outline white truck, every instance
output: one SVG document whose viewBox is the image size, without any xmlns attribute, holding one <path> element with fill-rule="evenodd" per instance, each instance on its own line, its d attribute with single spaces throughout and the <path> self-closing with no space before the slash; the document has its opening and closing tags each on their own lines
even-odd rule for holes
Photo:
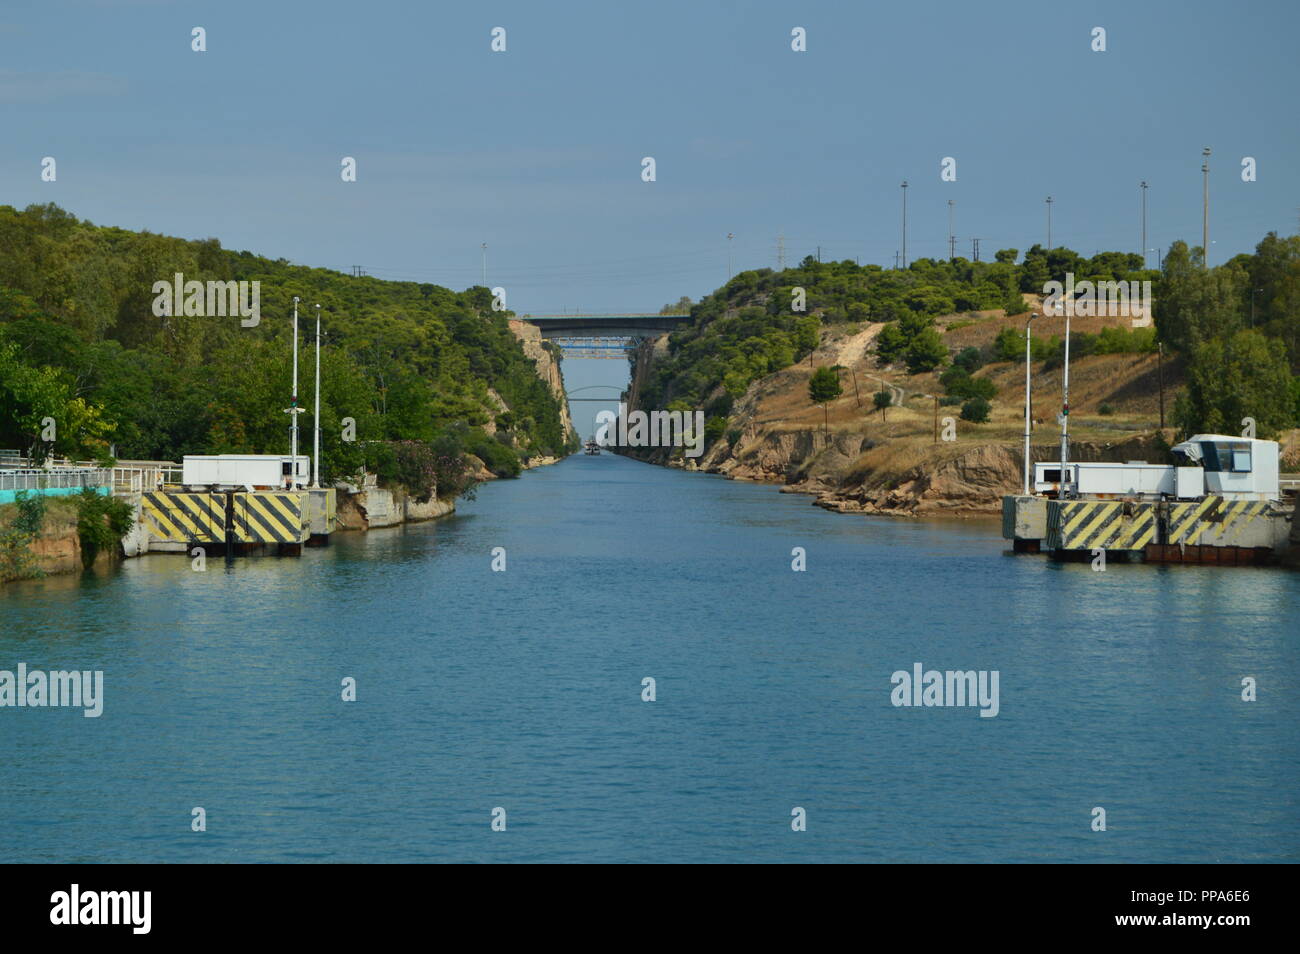
<svg viewBox="0 0 1300 954">
<path fill-rule="evenodd" d="M 251 455 L 227 454 L 223 455 L 185 455 L 182 461 L 182 484 L 189 490 L 262 490 L 291 489 L 295 486 L 306 486 L 310 481 L 310 458 L 305 455 Z"/>
</svg>

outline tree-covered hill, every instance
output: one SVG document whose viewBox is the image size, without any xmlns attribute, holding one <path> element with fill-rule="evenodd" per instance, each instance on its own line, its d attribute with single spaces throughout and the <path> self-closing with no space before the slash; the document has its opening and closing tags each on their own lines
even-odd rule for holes
<svg viewBox="0 0 1300 954">
<path fill-rule="evenodd" d="M 1076 280 L 1117 281 L 1153 279 L 1158 273 L 1141 271 L 1141 256 L 1107 252 L 1086 260 L 1064 247 L 1048 251 L 1034 245 L 1018 265 L 1016 248 L 998 251 L 993 262 L 918 259 L 902 270 L 845 261 L 824 263 L 808 256 L 796 267 L 778 273 L 768 268 L 742 272 L 691 308 L 693 323 L 670 336 L 670 360 L 657 364 L 642 395 L 647 406 L 665 407 L 677 400 L 697 407 L 720 387 L 733 397 L 743 393 L 751 382 L 800 360 L 815 348 L 822 325 L 887 321 L 880 345 L 889 358 L 904 357 L 914 370 L 933 370 L 947 357 L 933 322 L 940 315 L 998 309 L 1014 314 L 1027 310 L 1021 292 L 1041 292 L 1043 283 L 1073 273 Z"/>
<path fill-rule="evenodd" d="M 780 272 L 764 269 L 743 272 L 690 308 L 692 323 L 670 335 L 667 357 L 655 359 L 638 394 L 641 408 L 704 409 L 712 438 L 723 432 L 731 403 L 755 381 L 798 362 L 816 349 L 824 326 L 885 323 L 875 340 L 875 354 L 882 365 L 900 365 L 913 374 L 940 370 L 959 357 L 936 325 L 936 317 L 1001 309 L 1008 315 L 1029 311 L 1021 293 L 1042 294 L 1048 281 L 1103 282 L 1152 282 L 1156 330 L 1109 328 L 1101 334 L 1072 333 L 1073 354 L 1154 350 L 1156 339 L 1188 362 L 1187 394 L 1181 396 L 1173 418 L 1181 431 L 1239 431 L 1243 417 L 1255 419 L 1260 436 L 1276 434 L 1300 421 L 1300 385 L 1294 375 L 1300 368 L 1300 236 L 1281 238 L 1271 232 L 1250 255 L 1243 254 L 1216 268 L 1202 268 L 1199 250 L 1178 241 L 1171 246 L 1160 271 L 1143 269 L 1141 255 L 1108 251 L 1087 259 L 1064 247 L 1048 250 L 1034 245 L 1019 262 L 1016 248 L 997 251 L 994 262 L 915 260 L 905 270 L 805 258 L 797 267 Z M 1022 335 L 1004 332 L 1010 339 L 971 357 L 975 364 L 1020 359 Z M 1052 362 L 1062 348 L 1058 338 L 1035 340 L 1035 359 Z"/>
<path fill-rule="evenodd" d="M 0 205 L 0 446 L 75 457 L 97 456 L 115 445 L 117 458 L 178 460 L 184 453 L 287 452 L 291 370 L 291 301 L 300 296 L 300 404 L 309 408 L 300 420 L 310 450 L 315 303 L 320 303 L 326 336 L 322 354 L 323 473 L 336 477 L 353 474 L 368 456 L 372 469 L 394 468 L 405 454 L 410 465 L 470 450 L 501 473 L 518 473 L 521 458 L 565 453 L 573 439 L 561 426 L 561 407 L 507 326 L 508 312 L 493 312 L 487 288 L 454 292 L 440 286 L 357 277 L 222 248 L 216 238 L 196 241 L 93 225 L 49 204 L 20 210 Z M 260 324 L 244 328 L 239 317 L 156 316 L 154 284 L 177 273 L 187 281 L 260 281 Z M 41 441 L 41 421 L 50 416 L 57 422 L 55 442 Z M 355 420 L 355 441 L 344 441 L 344 418 Z"/>
</svg>

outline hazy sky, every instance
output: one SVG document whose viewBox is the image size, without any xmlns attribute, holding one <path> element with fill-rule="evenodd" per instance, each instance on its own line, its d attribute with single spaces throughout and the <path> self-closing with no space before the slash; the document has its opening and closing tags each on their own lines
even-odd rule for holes
<svg viewBox="0 0 1300 954">
<path fill-rule="evenodd" d="M 1054 196 L 1052 239 L 1083 252 L 1140 247 L 1140 179 L 1148 180 L 1148 247 L 1201 238 L 1201 147 L 1211 146 L 1211 262 L 1251 248 L 1267 230 L 1297 231 L 1300 132 L 1295 105 L 1300 8 L 1293 2 L 1046 3 L 678 2 L 279 2 L 275 0 L 5 0 L 0 15 L 0 203 L 54 202 L 97 223 L 203 238 L 306 264 L 462 287 L 481 281 L 481 243 L 488 243 L 488 284 L 504 286 L 517 312 L 654 310 L 684 294 L 697 298 L 726 279 L 730 231 L 736 269 L 775 265 L 781 232 L 790 263 L 822 246 L 822 256 L 891 264 L 899 247 L 901 179 L 909 180 L 908 257 L 945 255 L 951 198 L 960 255 L 980 236 L 982 257 L 1045 240 L 1045 196 Z M 569 362 L 570 386 L 626 377 L 622 362 Z M 357 158 L 358 182 L 340 180 L 342 157 Z M 57 182 L 39 180 L 43 156 L 57 159 Z M 490 30 L 506 28 L 507 52 L 490 51 Z M 790 50 L 793 27 L 807 29 L 807 53 Z M 1258 160 L 1258 182 L 1240 179 L 1244 156 Z M 957 159 L 957 182 L 940 181 L 940 161 Z M 191 51 L 191 28 L 207 30 L 207 52 Z M 641 181 L 643 156 L 656 158 L 657 182 Z M 1096 26 L 1106 28 L 1107 52 L 1089 49 Z"/>
</svg>

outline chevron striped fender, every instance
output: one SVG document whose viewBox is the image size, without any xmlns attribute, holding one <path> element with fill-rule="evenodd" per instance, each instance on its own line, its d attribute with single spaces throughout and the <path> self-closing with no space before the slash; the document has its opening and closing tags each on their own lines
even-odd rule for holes
<svg viewBox="0 0 1300 954">
<path fill-rule="evenodd" d="M 280 492 L 234 493 L 233 498 L 231 529 L 234 540 L 240 543 L 303 543 L 310 535 L 306 492 Z"/>
<path fill-rule="evenodd" d="M 1170 505 L 1168 537 L 1168 544 L 1229 546 L 1240 545 L 1254 546 L 1270 542 L 1266 531 L 1261 541 L 1246 541 L 1245 537 L 1254 521 L 1261 516 L 1267 517 L 1271 512 L 1271 505 L 1268 501 L 1230 500 L 1220 496 L 1209 496 L 1199 501 Z"/>
<path fill-rule="evenodd" d="M 142 514 L 150 536 L 161 541 L 185 543 L 225 543 L 225 494 L 216 493 L 153 491 L 142 494 Z"/>
<path fill-rule="evenodd" d="M 1103 501 L 1048 501 L 1046 546 L 1050 549 L 1061 550 L 1140 550 L 1153 541 L 1156 531 L 1156 505 L 1152 503 L 1137 503 L 1107 500 Z"/>
</svg>

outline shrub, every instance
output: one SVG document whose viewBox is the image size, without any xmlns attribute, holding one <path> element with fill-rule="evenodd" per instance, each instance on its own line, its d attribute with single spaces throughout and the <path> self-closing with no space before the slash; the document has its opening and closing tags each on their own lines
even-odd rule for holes
<svg viewBox="0 0 1300 954">
<path fill-rule="evenodd" d="M 45 498 L 41 494 L 31 495 L 26 490 L 15 493 L 14 514 L 8 525 L 0 530 L 0 581 L 22 579 L 38 578 L 44 575 L 29 548 L 30 543 L 39 535 L 44 519 L 46 508 Z"/>
<path fill-rule="evenodd" d="M 1023 360 L 1025 352 L 1024 335 L 1012 328 L 1008 327 L 1000 330 L 997 335 L 994 342 L 994 353 L 997 360 L 1002 361 L 1010 361 Z"/>
<path fill-rule="evenodd" d="M 953 360 L 953 367 L 965 370 L 968 374 L 972 374 L 982 366 L 984 362 L 979 348 L 971 346 L 963 349 Z"/>
<path fill-rule="evenodd" d="M 955 366 L 946 370 L 939 380 L 948 395 L 963 399 L 974 397 L 981 397 L 987 400 L 991 399 L 996 395 L 997 387 L 989 378 L 972 378 L 964 368 Z"/>
<path fill-rule="evenodd" d="M 933 328 L 926 328 L 917 334 L 907 349 L 906 362 L 909 373 L 915 374 L 933 370 L 944 362 L 947 356 L 947 351 L 938 332 Z"/>
<path fill-rule="evenodd" d="M 116 544 L 131 530 L 134 522 L 134 511 L 131 505 L 114 497 L 100 494 L 95 488 L 86 487 L 77 497 L 77 531 L 80 542 L 83 567 L 89 568 L 94 562 L 99 552 Z"/>
<path fill-rule="evenodd" d="M 898 327 L 897 323 L 890 323 L 881 329 L 876 339 L 876 352 L 879 359 L 888 364 L 892 364 L 901 357 L 908 344 L 907 338 Z"/>
<path fill-rule="evenodd" d="M 518 477 L 522 470 L 522 462 L 515 451 L 490 438 L 478 428 L 470 430 L 465 442 L 465 449 L 482 460 L 486 468 L 497 477 Z"/>
<path fill-rule="evenodd" d="M 809 392 L 810 400 L 814 403 L 824 405 L 841 394 L 842 389 L 837 372 L 829 366 L 823 366 L 816 369 L 811 376 L 809 382 Z"/>
<path fill-rule="evenodd" d="M 457 497 L 474 499 L 476 482 L 470 474 L 463 446 L 457 434 L 448 432 L 438 436 L 430 443 L 436 484 L 436 493 L 440 499 L 453 499 Z"/>
<path fill-rule="evenodd" d="M 715 416 L 706 419 L 704 430 L 704 442 L 706 447 L 712 446 L 714 442 L 724 435 L 727 429 L 728 418 L 723 416 Z"/>
<path fill-rule="evenodd" d="M 976 423 L 985 423 L 990 419 L 991 407 L 989 401 L 981 397 L 972 397 L 964 403 L 959 416 L 964 420 Z"/>
</svg>

